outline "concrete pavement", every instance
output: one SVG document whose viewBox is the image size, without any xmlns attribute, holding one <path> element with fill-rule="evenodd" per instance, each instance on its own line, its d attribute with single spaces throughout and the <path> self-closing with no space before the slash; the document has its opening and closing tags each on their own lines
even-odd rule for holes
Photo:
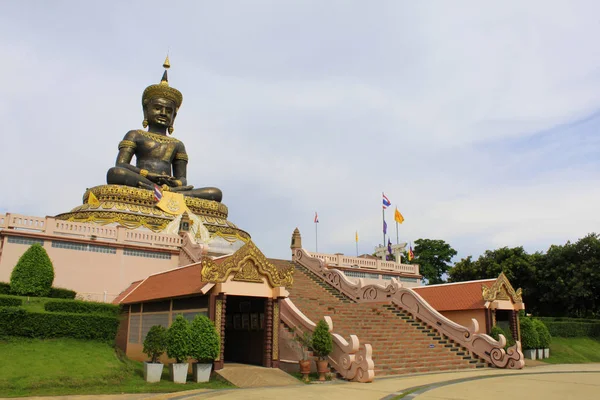
<svg viewBox="0 0 600 400">
<path fill-rule="evenodd" d="M 340 400 L 362 399 L 367 400 L 392 399 L 412 389 L 420 388 L 408 395 L 403 399 L 432 400 L 450 399 L 455 400 L 508 400 L 531 400 L 600 399 L 600 364 L 562 364 L 531 367 L 520 370 L 511 370 L 489 369 L 413 375 L 380 378 L 369 384 L 364 384 L 341 381 L 295 386 L 251 388 L 247 389 L 203 390 L 165 394 L 86 396 L 71 396 L 44 398 L 55 400 L 85 400 L 89 399 L 118 400 L 150 399 L 155 400 L 211 399 L 244 400 L 263 399 L 268 400 L 317 399 Z"/>
</svg>

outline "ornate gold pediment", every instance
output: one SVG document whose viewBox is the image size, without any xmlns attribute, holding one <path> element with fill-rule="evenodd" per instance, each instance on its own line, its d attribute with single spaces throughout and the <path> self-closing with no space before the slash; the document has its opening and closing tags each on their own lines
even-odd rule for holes
<svg viewBox="0 0 600 400">
<path fill-rule="evenodd" d="M 234 281 L 254 282 L 258 283 L 262 283 L 264 278 L 259 274 L 258 269 L 252 260 L 248 260 L 236 274 L 233 278 Z"/>
<path fill-rule="evenodd" d="M 522 303 L 522 289 L 514 290 L 514 289 L 503 272 L 502 272 L 498 278 L 491 287 L 489 287 L 482 285 L 482 296 L 485 301 L 506 300 L 512 301 L 514 304 Z"/>
<path fill-rule="evenodd" d="M 231 274 L 235 274 L 232 280 L 251 282 L 263 282 L 262 277 L 266 277 L 269 283 L 273 287 L 281 287 L 292 286 L 294 268 L 279 269 L 269 262 L 262 252 L 258 249 L 254 243 L 250 240 L 231 256 L 223 260 L 219 260 L 215 261 L 205 257 L 202 261 L 202 281 L 207 282 L 216 283 L 225 282 Z"/>
</svg>

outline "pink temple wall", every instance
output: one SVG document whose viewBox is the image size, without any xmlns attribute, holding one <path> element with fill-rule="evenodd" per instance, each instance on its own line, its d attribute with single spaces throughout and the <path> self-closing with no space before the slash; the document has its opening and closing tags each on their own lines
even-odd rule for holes
<svg viewBox="0 0 600 400">
<path fill-rule="evenodd" d="M 459 324 L 467 327 L 471 326 L 471 319 L 476 319 L 479 324 L 479 328 L 481 333 L 486 333 L 485 309 L 477 309 L 475 310 L 467 310 L 445 311 L 440 311 L 440 313 L 449 319 Z"/>
<path fill-rule="evenodd" d="M 97 301 L 111 301 L 134 281 L 146 278 L 149 275 L 178 267 L 179 251 L 170 250 L 165 252 L 159 252 L 152 247 L 126 246 L 112 247 L 106 243 L 89 240 L 79 240 L 75 241 L 64 237 L 54 238 L 35 235 L 39 239 L 44 239 L 44 247 L 53 263 L 55 274 L 54 286 L 74 290 L 81 296 L 87 299 Z M 2 244 L 0 258 L 0 282 L 9 282 L 11 273 L 21 255 L 29 248 L 29 244 L 8 243 L 9 236 L 1 235 L 0 240 Z M 52 247 L 52 239 L 74 243 L 106 246 L 115 250 L 117 254 L 109 254 L 98 252 Z M 170 255 L 170 259 L 144 257 L 137 255 L 124 255 L 125 249 L 152 252 L 151 254 L 165 254 Z"/>
</svg>

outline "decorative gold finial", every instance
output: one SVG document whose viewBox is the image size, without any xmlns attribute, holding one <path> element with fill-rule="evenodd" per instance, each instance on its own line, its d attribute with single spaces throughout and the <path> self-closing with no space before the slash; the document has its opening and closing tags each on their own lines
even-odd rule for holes
<svg viewBox="0 0 600 400">
<path fill-rule="evenodd" d="M 167 55 L 165 60 L 163 64 L 163 66 L 165 69 L 169 69 L 170 68 L 170 64 L 168 55 Z"/>
</svg>

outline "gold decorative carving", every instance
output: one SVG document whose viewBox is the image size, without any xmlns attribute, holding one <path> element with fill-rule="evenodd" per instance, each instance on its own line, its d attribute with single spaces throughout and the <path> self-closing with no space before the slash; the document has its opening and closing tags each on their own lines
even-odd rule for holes
<svg viewBox="0 0 600 400">
<path fill-rule="evenodd" d="M 273 360 L 279 360 L 279 342 L 278 338 L 279 334 L 280 319 L 279 306 L 279 301 L 275 300 L 273 304 L 273 322 L 272 326 L 273 332 L 272 337 L 273 345 L 272 352 L 273 356 Z"/>
<path fill-rule="evenodd" d="M 63 214 L 56 217 L 59 219 L 75 222 L 93 222 L 102 225 L 113 223 L 117 223 L 129 229 L 134 229 L 143 226 L 155 232 L 159 232 L 165 229 L 170 220 L 143 215 L 138 215 L 123 213 L 115 211 L 88 211 L 69 214 Z"/>
<path fill-rule="evenodd" d="M 231 256 L 218 264 L 207 257 L 203 258 L 202 263 L 202 280 L 205 282 L 210 282 L 214 283 L 225 282 L 230 275 L 238 272 L 250 261 L 254 264 L 259 274 L 267 277 L 267 279 L 272 287 L 291 286 L 293 281 L 294 268 L 290 266 L 284 269 L 280 269 L 271 264 L 264 255 L 250 239 L 248 242 Z"/>
<path fill-rule="evenodd" d="M 221 338 L 222 334 L 221 330 L 222 328 L 222 300 L 220 299 L 216 299 L 215 304 L 215 319 L 214 323 L 217 328 L 217 330 L 219 334 L 219 338 Z M 220 359 L 220 353 L 222 352 L 219 352 L 215 360 L 215 361 L 219 361 Z"/>
<path fill-rule="evenodd" d="M 157 142 L 160 143 L 175 143 L 180 142 L 179 140 L 168 136 L 164 135 L 157 134 L 143 130 L 137 130 L 138 133 L 147 138 Z"/>
<path fill-rule="evenodd" d="M 512 300 L 514 304 L 522 303 L 522 290 L 518 289 L 516 292 L 514 289 L 503 272 L 502 272 L 498 278 L 491 287 L 487 287 L 482 284 L 482 296 L 485 301 L 506 300 Z"/>
<path fill-rule="evenodd" d="M 130 148 L 135 149 L 136 147 L 136 143 L 132 141 L 128 140 L 122 140 L 119 144 L 118 148 L 119 148 L 120 151 L 123 148 Z"/>
<path fill-rule="evenodd" d="M 100 202 L 109 202 L 113 203 L 108 208 L 112 208 L 115 202 L 145 206 L 153 209 L 156 203 L 153 191 L 145 189 L 137 188 L 121 185 L 102 185 L 88 189 L 84 195 L 82 203 L 86 203 L 90 193 L 93 193 Z M 185 196 L 185 202 L 188 207 L 194 214 L 210 216 L 219 218 L 226 220 L 228 214 L 228 210 L 227 206 L 219 202 Z"/>
<path fill-rule="evenodd" d="M 258 283 L 263 283 L 263 278 L 259 274 L 257 268 L 253 262 L 254 261 L 248 260 L 242 267 L 235 275 L 232 280 L 239 281 Z"/>
</svg>

